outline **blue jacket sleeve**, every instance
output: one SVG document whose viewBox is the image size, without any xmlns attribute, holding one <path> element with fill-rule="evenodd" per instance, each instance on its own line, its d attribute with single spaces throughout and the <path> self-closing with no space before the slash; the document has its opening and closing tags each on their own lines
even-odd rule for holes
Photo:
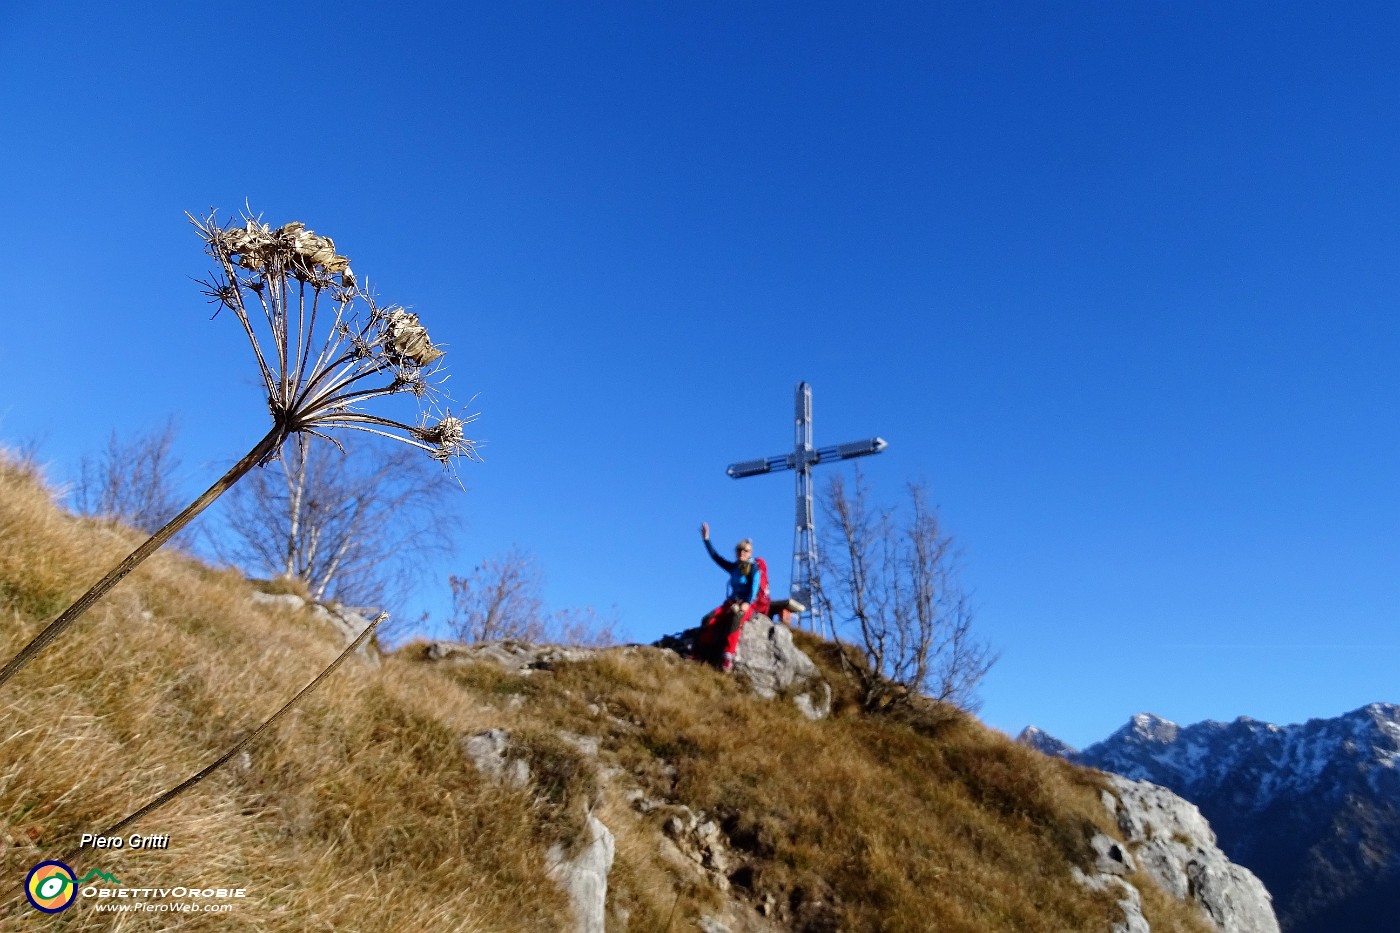
<svg viewBox="0 0 1400 933">
<path fill-rule="evenodd" d="M 708 538 L 704 539 L 705 546 L 712 559 L 723 569 L 728 573 L 732 573 L 735 568 L 736 564 L 723 558 L 716 552 Z"/>
</svg>

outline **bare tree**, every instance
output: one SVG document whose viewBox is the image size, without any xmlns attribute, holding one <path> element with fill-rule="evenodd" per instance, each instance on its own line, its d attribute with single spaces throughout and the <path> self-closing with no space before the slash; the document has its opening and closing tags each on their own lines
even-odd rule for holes
<svg viewBox="0 0 1400 933">
<path fill-rule="evenodd" d="M 448 624 L 455 637 L 468 643 L 505 640 L 597 646 L 611 644 L 615 642 L 614 621 L 602 618 L 591 608 L 569 608 L 547 614 L 541 596 L 544 578 L 533 555 L 514 546 L 503 555 L 490 558 L 475 567 L 468 576 L 449 576 L 449 583 L 452 590 L 453 612 Z"/>
<path fill-rule="evenodd" d="M 182 502 L 172 485 L 171 477 L 180 463 L 172 452 L 177 431 L 173 420 L 168 420 L 163 428 L 138 435 L 126 442 L 113 430 L 104 449 L 99 455 L 81 457 L 78 482 L 72 494 L 73 507 L 82 514 L 127 524 L 149 534 L 153 533 L 180 510 Z"/>
<path fill-rule="evenodd" d="M 853 492 L 848 494 L 842 475 L 833 476 L 820 498 L 825 530 L 820 551 L 816 597 L 835 631 L 852 630 L 869 663 L 849 665 L 862 684 L 865 705 L 874 707 L 918 693 L 971 711 L 977 707 L 976 689 L 995 662 L 997 656 L 973 635 L 974 613 L 958 579 L 958 555 L 949 536 L 944 534 L 922 484 L 910 484 L 907 512 L 870 506 L 868 487 L 857 470 Z"/>
<path fill-rule="evenodd" d="M 279 462 L 253 472 L 229 494 L 222 532 L 214 540 L 214 549 L 221 557 L 256 572 L 303 581 L 314 599 L 380 607 L 405 595 L 411 570 L 428 556 L 451 550 L 451 532 L 461 524 L 456 511 L 447 507 L 446 494 L 460 491 L 445 473 L 407 448 L 357 444 L 347 439 L 344 447 L 309 438 L 285 447 Z"/>
</svg>

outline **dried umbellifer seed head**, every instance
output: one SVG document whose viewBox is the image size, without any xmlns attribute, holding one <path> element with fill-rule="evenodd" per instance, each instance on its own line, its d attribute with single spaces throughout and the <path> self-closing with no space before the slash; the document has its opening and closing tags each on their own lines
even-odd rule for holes
<svg viewBox="0 0 1400 933">
<path fill-rule="evenodd" d="M 292 221 L 277 229 L 274 235 L 281 247 L 295 250 L 304 234 L 312 234 L 306 228 L 304 223 L 297 221 Z"/>
<path fill-rule="evenodd" d="M 335 259 L 334 245 L 333 241 L 327 237 L 318 236 L 308 231 L 297 243 L 297 253 L 309 264 L 325 265 Z"/>
<path fill-rule="evenodd" d="M 413 432 L 420 440 L 437 446 L 437 450 L 430 453 L 432 457 L 445 463 L 453 456 L 463 450 L 470 450 L 470 444 L 465 440 L 464 429 L 465 422 L 448 414 L 437 424 L 430 427 L 417 428 Z"/>
<path fill-rule="evenodd" d="M 433 346 L 425 329 L 419 324 L 417 316 L 401 308 L 396 308 L 388 312 L 385 324 L 386 350 L 391 357 L 420 366 L 425 366 L 445 355 L 443 351 Z"/>
<path fill-rule="evenodd" d="M 241 255 L 258 250 L 270 245 L 272 238 L 270 229 L 249 219 L 244 227 L 231 227 L 222 231 L 218 236 L 219 243 L 228 253 Z"/>
</svg>

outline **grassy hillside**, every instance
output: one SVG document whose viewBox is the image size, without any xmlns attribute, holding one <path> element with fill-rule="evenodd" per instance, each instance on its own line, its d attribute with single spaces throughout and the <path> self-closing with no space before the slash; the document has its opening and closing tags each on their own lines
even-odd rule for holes
<svg viewBox="0 0 1400 933">
<path fill-rule="evenodd" d="M 971 719 L 939 707 L 873 717 L 859 713 L 830 662 L 830 646 L 806 641 L 837 689 L 834 716 L 810 722 L 789 702 L 760 700 L 733 679 L 651 648 L 616 649 L 524 677 L 485 663 L 434 663 L 412 645 L 374 667 L 353 658 L 275 730 L 190 793 L 132 828 L 143 834 L 169 834 L 168 850 L 85 850 L 70 863 L 79 876 L 101 869 L 131 888 L 230 887 L 247 891 L 228 913 L 105 914 L 91 897 L 50 918 L 32 911 L 20 891 L 30 866 L 62 853 L 215 759 L 312 678 L 339 650 L 334 635 L 305 614 L 257 607 L 248 581 L 172 553 L 153 558 L 0 692 L 0 929 L 555 931 L 570 927 L 569 903 L 545 871 L 547 848 L 576 841 L 589 807 L 615 834 L 618 854 L 609 880 L 609 929 L 693 931 L 700 917 L 727 912 L 758 929 L 922 931 L 1106 931 L 1120 916 L 1117 906 L 1070 883 L 1070 867 L 1090 863 L 1088 837 L 1108 826 L 1092 774 L 1023 749 Z M 7 658 L 138 541 L 135 533 L 72 517 L 24 469 L 0 464 L 0 650 Z M 464 751 L 463 739 L 494 726 L 505 729 L 535 778 L 522 789 L 481 778 Z M 728 855 L 723 876 L 685 862 L 663 828 L 685 806 L 721 827 Z M 1145 909 L 1155 931 L 1206 931 L 1193 909 L 1145 891 Z"/>
</svg>

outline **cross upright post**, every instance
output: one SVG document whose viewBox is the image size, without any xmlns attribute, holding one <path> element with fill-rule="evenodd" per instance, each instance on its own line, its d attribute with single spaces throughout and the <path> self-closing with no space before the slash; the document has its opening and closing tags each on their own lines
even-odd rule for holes
<svg viewBox="0 0 1400 933">
<path fill-rule="evenodd" d="M 806 607 L 813 620 L 813 628 L 819 628 L 820 609 L 813 598 L 813 587 L 818 575 L 812 484 L 811 480 L 812 468 L 818 464 L 880 453 L 888 444 L 880 437 L 816 449 L 813 444 L 811 388 L 807 382 L 800 382 L 796 388 L 795 423 L 795 445 L 792 453 L 731 464 L 725 472 L 734 479 L 787 469 L 796 473 L 796 516 L 792 570 L 790 580 L 790 596 Z"/>
</svg>

